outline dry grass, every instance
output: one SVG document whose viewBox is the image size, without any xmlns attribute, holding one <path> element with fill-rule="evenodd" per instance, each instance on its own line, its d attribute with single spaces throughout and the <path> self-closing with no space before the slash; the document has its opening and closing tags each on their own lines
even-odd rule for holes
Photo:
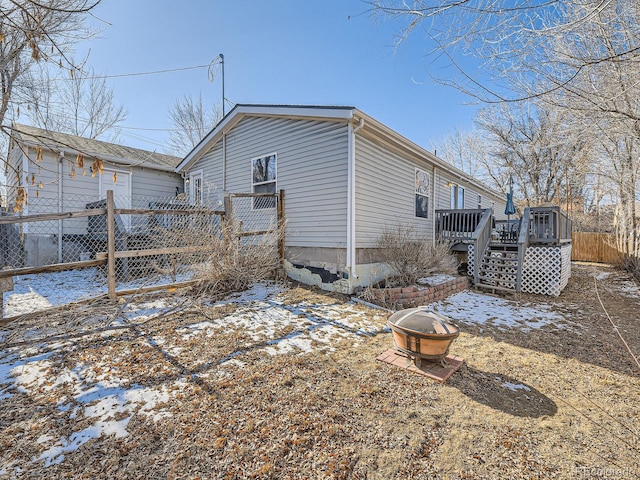
<svg viewBox="0 0 640 480">
<path fill-rule="evenodd" d="M 593 293 L 592 267 L 576 266 L 568 289 L 557 299 L 520 296 L 519 302 L 553 302 L 554 308 L 580 327 L 561 331 L 551 326 L 529 333 L 507 329 L 466 327 L 451 348 L 454 354 L 464 357 L 467 362 L 444 386 L 374 360 L 376 356 L 393 344 L 389 333 L 383 332 L 385 313 L 347 302 L 345 297 L 297 287 L 251 305 L 239 300 L 222 304 L 191 303 L 183 297 L 167 307 L 164 314 L 121 323 L 122 329 L 67 338 L 62 347 L 43 340 L 45 327 L 68 333 L 63 319 L 44 317 L 13 328 L 3 347 L 4 355 L 52 353 L 41 385 L 0 400 L 1 466 L 17 478 L 300 478 L 368 479 L 637 478 L 640 474 L 640 409 L 638 372 L 605 319 Z M 128 436 L 103 435 L 66 454 L 60 463 L 46 467 L 38 458 L 54 439 L 68 438 L 94 421 L 83 414 L 69 415 L 79 404 L 70 385 L 53 383 L 67 367 L 104 386 L 112 382 L 168 391 L 168 396 L 153 409 L 166 415 L 155 419 L 141 409 L 134 413 L 126 428 Z M 633 350 L 640 352 L 639 299 L 621 294 L 624 276 L 609 270 L 610 276 L 599 284 L 604 303 Z M 295 338 L 297 332 L 315 342 L 313 350 L 268 355 L 269 340 Z M 279 315 L 273 331 L 249 327 L 231 329 L 229 319 L 257 322 L 262 314 Z M 95 325 L 113 325 L 106 320 L 126 317 L 124 306 L 101 305 Z M 330 344 L 314 334 L 325 327 L 337 327 Z M 213 326 L 198 330 L 193 325 L 205 320 Z M 86 323 L 77 323 L 73 331 L 89 328 Z M 242 352 L 226 362 L 232 352 Z"/>
</svg>

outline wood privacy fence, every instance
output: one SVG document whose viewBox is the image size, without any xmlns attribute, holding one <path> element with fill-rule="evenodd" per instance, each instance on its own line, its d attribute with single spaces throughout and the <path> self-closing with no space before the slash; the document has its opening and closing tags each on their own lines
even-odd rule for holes
<svg viewBox="0 0 640 480">
<path fill-rule="evenodd" d="M 620 262 L 620 252 L 616 249 L 615 235 L 606 233 L 588 232 L 572 232 L 572 247 L 571 260 L 591 262 L 616 264 Z"/>
<path fill-rule="evenodd" d="M 211 241 L 215 239 L 225 240 L 230 232 L 245 244 L 254 238 L 276 232 L 284 222 L 284 191 L 270 194 L 228 194 L 225 198 L 225 210 L 217 210 L 189 202 L 186 198 L 167 199 L 139 202 L 144 208 L 116 208 L 113 191 L 107 191 L 106 199 L 79 205 L 73 211 L 59 212 L 51 205 L 45 205 L 50 213 L 0 217 L 0 291 L 9 292 L 14 289 L 14 279 L 28 279 L 32 275 L 69 271 L 86 271 L 92 267 L 97 267 L 98 276 L 105 281 L 107 297 L 114 299 L 121 295 L 192 283 L 187 281 L 194 271 L 192 267 L 207 260 Z M 145 284 L 154 274 L 168 277 L 164 285 L 133 287 L 138 283 Z M 281 263 L 284 255 L 284 238 L 279 234 L 276 241 Z M 74 285 L 59 285 L 58 289 L 73 289 Z M 185 271 L 185 275 L 175 275 L 181 269 Z M 43 291 L 44 298 L 54 293 Z M 238 228 L 225 228 L 232 223 Z M 94 297 L 106 292 L 96 291 Z"/>
</svg>

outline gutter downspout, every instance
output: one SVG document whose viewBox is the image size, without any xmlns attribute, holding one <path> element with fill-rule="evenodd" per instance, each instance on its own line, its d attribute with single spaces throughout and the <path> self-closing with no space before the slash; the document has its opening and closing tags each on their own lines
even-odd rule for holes
<svg viewBox="0 0 640 480">
<path fill-rule="evenodd" d="M 58 212 L 63 212 L 63 171 L 64 151 L 61 151 L 59 155 L 58 164 Z M 63 222 L 60 218 L 58 221 L 58 263 L 63 263 L 63 247 L 62 243 L 63 229 Z"/>
<path fill-rule="evenodd" d="M 364 126 L 364 118 L 360 118 L 358 126 L 354 128 L 352 123 L 348 123 L 348 178 L 347 233 L 347 268 L 350 278 L 358 278 L 356 272 L 356 237 L 355 232 L 356 228 L 355 215 L 355 138 L 356 132 Z"/>
<path fill-rule="evenodd" d="M 224 131 L 222 134 L 222 157 L 223 155 L 222 162 L 222 185 L 223 195 L 226 194 L 226 175 L 227 171 L 226 166 L 227 162 L 226 139 L 226 134 Z M 224 98 L 223 101 L 224 104 Z"/>
<path fill-rule="evenodd" d="M 438 171 L 436 166 L 434 164 L 433 169 L 433 180 L 432 191 L 433 199 L 431 203 L 432 205 L 432 220 L 433 242 L 434 248 L 437 240 L 436 237 L 436 196 L 437 192 L 436 189 L 437 179 L 437 175 Z"/>
</svg>

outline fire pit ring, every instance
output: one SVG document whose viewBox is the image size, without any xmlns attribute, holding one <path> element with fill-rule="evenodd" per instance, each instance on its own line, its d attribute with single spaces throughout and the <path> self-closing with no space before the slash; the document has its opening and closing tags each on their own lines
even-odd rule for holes
<svg viewBox="0 0 640 480">
<path fill-rule="evenodd" d="M 422 307 L 401 310 L 389 316 L 388 324 L 392 331 L 396 349 L 411 356 L 419 369 L 422 365 L 422 360 L 439 361 L 444 367 L 446 363 L 445 358 L 448 354 L 450 345 L 459 335 L 459 328 L 452 323 L 451 319 Z"/>
</svg>

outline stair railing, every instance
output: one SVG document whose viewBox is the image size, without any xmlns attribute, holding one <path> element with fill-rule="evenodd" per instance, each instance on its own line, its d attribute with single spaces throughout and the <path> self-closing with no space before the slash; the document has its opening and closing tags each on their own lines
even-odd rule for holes
<svg viewBox="0 0 640 480">
<path fill-rule="evenodd" d="M 492 209 L 485 209 L 479 222 L 471 237 L 474 248 L 474 253 L 475 257 L 474 264 L 474 284 L 478 285 L 479 279 L 480 263 L 486 248 L 490 241 L 492 228 L 492 220 L 493 214 Z"/>
<path fill-rule="evenodd" d="M 530 218 L 530 209 L 528 206 L 524 211 L 523 215 L 520 221 L 520 225 L 518 241 L 517 245 L 518 245 L 516 281 L 516 291 L 521 293 L 523 267 L 525 255 L 529 240 Z"/>
</svg>

